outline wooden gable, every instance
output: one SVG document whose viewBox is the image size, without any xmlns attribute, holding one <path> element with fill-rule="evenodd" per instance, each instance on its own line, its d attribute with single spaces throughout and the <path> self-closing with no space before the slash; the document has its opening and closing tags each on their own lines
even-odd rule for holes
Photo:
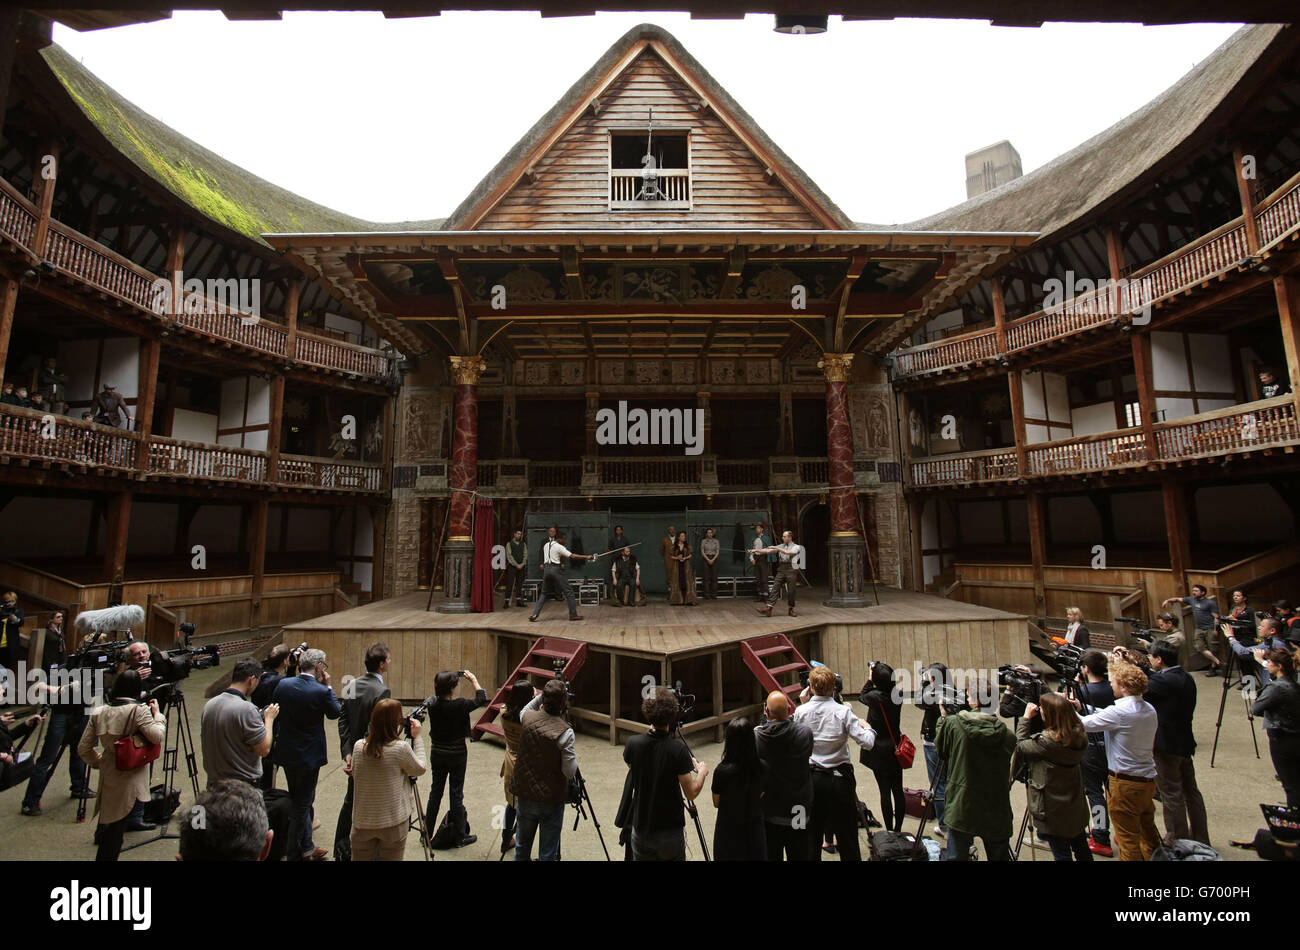
<svg viewBox="0 0 1300 950">
<path fill-rule="evenodd" d="M 704 228 L 713 229 L 805 229 L 826 227 L 826 219 L 798 198 L 740 138 L 714 108 L 649 45 L 591 103 L 476 224 L 474 229 L 576 229 L 599 228 L 656 229 Z M 610 210 L 610 132 L 645 134 L 648 111 L 653 108 L 655 130 L 689 134 L 690 210 Z"/>
</svg>

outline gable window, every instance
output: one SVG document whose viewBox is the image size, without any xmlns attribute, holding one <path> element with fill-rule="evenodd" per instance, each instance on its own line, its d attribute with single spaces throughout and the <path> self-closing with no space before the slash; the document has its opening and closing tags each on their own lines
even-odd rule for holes
<svg viewBox="0 0 1300 950">
<path fill-rule="evenodd" d="M 691 192 L 688 132 L 655 131 L 648 143 L 646 132 L 610 132 L 610 210 L 689 210 Z"/>
</svg>

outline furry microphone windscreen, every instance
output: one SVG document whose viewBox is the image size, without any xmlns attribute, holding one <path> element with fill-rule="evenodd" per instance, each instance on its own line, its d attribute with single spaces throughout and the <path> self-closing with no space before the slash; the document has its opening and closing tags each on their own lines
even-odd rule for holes
<svg viewBox="0 0 1300 950">
<path fill-rule="evenodd" d="M 137 605 L 122 605 L 97 610 L 83 611 L 76 616 L 74 624 L 76 630 L 86 636 L 95 636 L 100 634 L 116 632 L 142 626 L 145 620 L 145 610 Z"/>
</svg>

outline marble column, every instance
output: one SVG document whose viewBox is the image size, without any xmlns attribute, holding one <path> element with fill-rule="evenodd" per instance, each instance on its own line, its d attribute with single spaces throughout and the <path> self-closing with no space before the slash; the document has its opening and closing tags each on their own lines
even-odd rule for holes
<svg viewBox="0 0 1300 950">
<path fill-rule="evenodd" d="M 463 357 L 451 356 L 450 360 L 456 389 L 453 417 L 452 453 L 449 474 L 450 506 L 448 538 L 444 545 L 445 577 L 444 589 L 446 600 L 439 610 L 450 613 L 466 613 L 471 611 L 472 567 L 474 548 L 472 534 L 473 493 L 477 484 L 477 416 L 476 385 L 485 368 L 485 361 L 480 357 Z"/>
<path fill-rule="evenodd" d="M 848 406 L 847 384 L 853 355 L 826 353 L 818 365 L 826 376 L 827 445 L 829 464 L 830 507 L 829 570 L 830 597 L 823 603 L 831 607 L 866 607 L 868 602 L 865 592 L 865 544 L 860 529 L 854 494 L 853 445 Z"/>
</svg>

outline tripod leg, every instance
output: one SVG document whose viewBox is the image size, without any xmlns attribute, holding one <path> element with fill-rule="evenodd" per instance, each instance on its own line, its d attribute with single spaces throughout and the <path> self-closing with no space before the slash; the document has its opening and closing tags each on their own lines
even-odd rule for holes
<svg viewBox="0 0 1300 950">
<path fill-rule="evenodd" d="M 1210 763 L 1211 768 L 1215 768 L 1215 760 L 1227 696 L 1230 685 L 1231 664 L 1234 654 L 1230 654 L 1223 675 L 1223 682 L 1215 729 L 1215 735 Z"/>
</svg>

